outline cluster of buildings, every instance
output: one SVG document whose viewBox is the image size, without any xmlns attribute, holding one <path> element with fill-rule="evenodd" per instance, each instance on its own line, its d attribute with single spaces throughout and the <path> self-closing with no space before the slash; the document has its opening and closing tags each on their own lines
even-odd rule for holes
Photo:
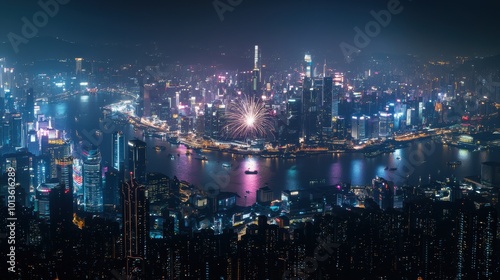
<svg viewBox="0 0 500 280">
<path fill-rule="evenodd" d="M 500 87 L 478 93 L 472 76 L 435 75 L 428 69 L 409 69 L 407 75 L 390 68 L 386 58 L 371 58 L 366 63 L 364 73 L 342 72 L 314 62 L 312 55 L 306 54 L 303 61 L 282 69 L 273 58 L 263 64 L 260 47 L 254 46 L 252 71 L 220 71 L 211 67 L 170 65 L 166 72 L 153 67 L 135 71 L 132 65 L 104 68 L 93 62 L 89 69 L 82 58 L 75 59 L 75 72 L 70 74 L 38 74 L 31 82 L 6 66 L 5 59 L 0 59 L 1 174 L 10 168 L 16 169 L 18 220 L 19 270 L 23 278 L 55 279 L 86 275 L 90 278 L 109 278 L 119 274 L 145 279 L 282 279 L 283 275 L 313 279 L 356 279 L 363 275 L 391 278 L 492 279 L 500 274 L 498 215 L 499 163 L 483 163 L 481 178 L 467 178 L 465 186 L 452 180 L 416 187 L 399 187 L 382 178 L 374 178 L 370 186 L 360 188 L 343 185 L 283 192 L 280 198 L 275 197 L 271 188 L 263 187 L 257 193 L 257 204 L 247 209 L 236 206 L 237 194 L 218 192 L 209 194 L 181 180 L 147 170 L 146 143 L 137 139 L 128 140 L 120 130 L 111 134 L 111 159 L 103 159 L 100 148 L 54 127 L 51 117 L 40 114 L 39 104 L 43 99 L 91 92 L 97 86 L 111 90 L 137 92 L 139 96 L 135 114 L 140 117 L 153 117 L 165 121 L 171 130 L 221 140 L 230 137 L 224 132 L 227 105 L 243 94 L 258 98 L 264 102 L 275 122 L 274 140 L 282 144 L 326 147 L 391 138 L 395 133 L 418 130 L 424 126 L 464 124 L 464 132 L 472 133 L 488 129 L 472 118 L 492 114 Z M 0 197 L 6 202 L 6 182 L 1 181 Z"/>
<path fill-rule="evenodd" d="M 253 54 L 254 66 L 253 71 L 213 70 L 209 73 L 202 67 L 186 66 L 175 75 L 165 73 L 144 79 L 139 89 L 138 116 L 157 117 L 167 122 L 171 130 L 185 135 L 190 133 L 218 140 L 226 140 L 232 137 L 224 131 L 226 111 L 231 103 L 239 100 L 242 94 L 258 98 L 264 102 L 275 122 L 275 133 L 266 140 L 292 145 L 303 143 L 310 146 L 330 147 L 336 144 L 357 144 L 371 140 L 384 140 L 406 132 L 414 132 L 427 127 L 439 127 L 457 125 L 467 134 L 489 130 L 481 122 L 480 117 L 496 113 L 495 102 L 500 93 L 500 86 L 496 82 L 479 80 L 473 68 L 470 72 L 454 70 L 465 63 L 463 59 L 457 59 L 456 64 L 444 63 L 438 61 L 420 62 L 412 56 L 401 59 L 385 57 L 370 57 L 360 66 L 367 71 L 340 71 L 332 68 L 326 63 L 314 63 L 314 56 L 307 53 L 301 63 L 294 62 L 284 67 L 278 58 L 273 57 L 263 60 L 260 46 L 256 46 Z"/>
</svg>

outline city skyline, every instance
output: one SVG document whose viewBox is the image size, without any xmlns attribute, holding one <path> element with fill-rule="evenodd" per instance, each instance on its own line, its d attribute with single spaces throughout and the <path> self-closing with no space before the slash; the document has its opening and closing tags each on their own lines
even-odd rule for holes
<svg viewBox="0 0 500 280">
<path fill-rule="evenodd" d="M 61 0 L 19 1 L 0 6 L 0 80 L 0 260 L 7 279 L 205 279 L 209 280 L 342 279 L 498 279 L 500 273 L 500 39 L 495 36 L 500 25 L 495 19 L 499 4 L 491 0 L 443 2 L 424 0 L 331 1 L 191 0 L 176 2 L 148 0 L 142 2 Z"/>
</svg>

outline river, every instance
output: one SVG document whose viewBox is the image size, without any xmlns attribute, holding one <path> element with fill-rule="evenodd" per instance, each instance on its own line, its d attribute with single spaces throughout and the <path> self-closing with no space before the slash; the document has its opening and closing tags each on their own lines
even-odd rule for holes
<svg viewBox="0 0 500 280">
<path fill-rule="evenodd" d="M 464 176 L 480 175 L 481 162 L 498 159 L 500 155 L 500 151 L 482 151 L 476 152 L 445 146 L 426 140 L 412 143 L 407 147 L 373 158 L 365 158 L 362 153 L 346 153 L 317 155 L 293 159 L 248 157 L 213 151 L 202 152 L 209 159 L 205 161 L 197 159 L 202 156 L 194 153 L 188 157 L 185 153 L 187 148 L 183 145 L 174 145 L 156 138 L 143 138 L 141 130 L 136 131 L 129 125 L 117 129 L 125 131 L 128 139 L 139 138 L 147 143 L 147 172 L 161 172 L 171 177 L 176 176 L 181 180 L 185 180 L 203 188 L 238 193 L 240 197 L 238 204 L 251 204 L 255 202 L 257 190 L 267 184 L 275 192 L 276 198 L 283 189 L 294 190 L 308 187 L 311 179 L 325 180 L 327 185 L 345 182 L 355 185 L 368 185 L 376 175 L 394 181 L 397 186 L 406 183 L 417 185 L 429 183 L 429 178 L 443 180 L 452 176 L 462 180 Z M 103 116 L 100 107 L 117 101 L 121 97 L 117 95 L 103 94 L 96 96 L 76 96 L 60 102 L 41 105 L 41 112 L 54 118 L 53 126 L 58 129 L 88 131 L 99 128 L 99 118 Z M 111 134 L 104 133 L 103 140 L 99 145 L 103 156 L 103 162 L 111 162 Z M 461 165 L 455 168 L 448 166 L 447 161 L 462 161 Z M 153 148 L 157 145 L 166 146 L 166 150 L 158 152 Z M 257 170 L 259 174 L 244 174 L 247 169 Z M 398 168 L 393 172 L 385 167 Z M 232 167 L 223 167 L 227 163 Z M 174 155 L 174 159 L 170 158 L 169 154 Z"/>
</svg>

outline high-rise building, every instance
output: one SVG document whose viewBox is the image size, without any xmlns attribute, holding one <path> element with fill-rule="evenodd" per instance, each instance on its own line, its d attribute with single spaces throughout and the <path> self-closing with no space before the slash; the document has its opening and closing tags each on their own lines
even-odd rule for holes
<svg viewBox="0 0 500 280">
<path fill-rule="evenodd" d="M 52 252 L 57 252 L 57 259 L 55 262 L 55 269 L 60 277 L 70 277 L 74 254 L 74 248 L 73 244 L 74 236 L 72 235 L 73 219 L 73 195 L 71 190 L 60 184 L 58 184 L 51 189 L 49 194 L 50 214 L 50 230 L 51 244 Z"/>
<path fill-rule="evenodd" d="M 4 102 L 5 95 L 4 86 L 3 75 L 5 67 L 5 58 L 0 58 L 0 101 Z M 0 109 L 2 109 L 1 107 Z"/>
<path fill-rule="evenodd" d="M 119 171 L 111 167 L 105 174 L 105 184 L 103 194 L 103 202 L 106 209 L 113 209 L 118 206 L 120 202 L 119 197 L 121 184 L 123 177 L 121 176 Z"/>
<path fill-rule="evenodd" d="M 15 114 L 11 114 L 11 122 L 10 120 L 11 128 L 11 139 L 10 144 L 11 146 L 19 148 L 24 146 L 23 139 L 23 122 L 22 117 L 20 113 L 13 113 Z"/>
<path fill-rule="evenodd" d="M 57 173 L 57 177 L 61 186 L 62 186 L 66 189 L 72 193 L 73 191 L 73 158 L 71 157 L 64 157 L 60 158 L 55 160 L 55 161 Z"/>
<path fill-rule="evenodd" d="M 306 53 L 304 58 L 305 64 L 306 62 L 306 67 L 305 76 L 308 78 L 312 78 L 312 58 L 310 54 L 308 53 Z"/>
<path fill-rule="evenodd" d="M 157 203 L 160 205 L 165 205 L 170 197 L 171 192 L 170 179 L 169 177 L 161 173 L 152 173 L 147 173 L 147 188 L 149 196 L 149 200 L 150 204 Z"/>
<path fill-rule="evenodd" d="M 82 66 L 83 58 L 75 58 L 75 74 L 77 75 L 81 74 L 82 70 Z"/>
<path fill-rule="evenodd" d="M 226 106 L 217 100 L 210 104 L 206 104 L 205 109 L 204 117 L 205 125 L 205 136 L 210 137 L 214 139 L 218 139 L 222 138 L 225 134 L 224 129 L 226 122 L 225 120 Z"/>
<path fill-rule="evenodd" d="M 100 151 L 96 148 L 83 149 L 83 188 L 84 210 L 90 213 L 101 213 L 103 210 L 102 179 L 101 170 L 101 156 Z"/>
<path fill-rule="evenodd" d="M 73 160 L 73 190 L 74 194 L 78 197 L 83 197 L 83 164 L 82 159 L 75 157 Z"/>
<path fill-rule="evenodd" d="M 347 135 L 346 122 L 345 118 L 343 116 L 339 116 L 334 118 L 333 126 L 334 128 L 334 136 L 338 138 L 339 139 L 345 139 Z"/>
<path fill-rule="evenodd" d="M 129 162 L 128 167 L 128 171 L 132 173 L 134 178 L 141 183 L 146 183 L 146 143 L 137 139 L 133 140 L 128 140 L 128 160 Z"/>
<path fill-rule="evenodd" d="M 123 258 L 125 261 L 126 276 L 136 276 L 144 273 L 144 261 L 147 255 L 147 245 L 149 236 L 149 219 L 148 192 L 145 186 L 137 182 L 137 180 L 131 178 L 130 180 L 122 184 L 121 197 L 121 201 L 123 212 Z"/>
<path fill-rule="evenodd" d="M 39 213 L 38 214 L 38 217 L 42 219 L 49 220 L 50 218 L 51 211 L 50 210 L 50 193 L 54 187 L 59 185 L 59 184 L 55 182 L 53 183 L 44 183 L 39 186 L 36 188 L 35 203 L 35 212 Z"/>
<path fill-rule="evenodd" d="M 287 102 L 287 131 L 286 142 L 290 144 L 298 143 L 301 131 L 302 112 L 302 108 L 300 100 L 296 99 L 289 99 Z"/>
<path fill-rule="evenodd" d="M 1 132 L 2 132 L 1 138 L 1 142 L 2 146 L 9 146 L 11 142 L 11 128 L 9 119 L 7 117 L 3 119 L 1 124 L 2 128 Z"/>
<path fill-rule="evenodd" d="M 124 167 L 125 149 L 125 137 L 123 132 L 121 131 L 117 131 L 112 134 L 112 167 L 119 171 L 123 171 Z"/>
<path fill-rule="evenodd" d="M 352 118 L 351 129 L 351 133 L 353 140 L 362 140 L 367 138 L 367 122 L 370 118 L 369 116 L 361 115 L 353 115 Z"/>
<path fill-rule="evenodd" d="M 392 121 L 392 114 L 390 113 L 384 112 L 380 112 L 379 115 L 379 137 L 387 137 L 391 135 L 392 133 L 393 122 Z"/>
<path fill-rule="evenodd" d="M 388 181 L 383 178 L 378 177 L 372 180 L 372 186 L 373 198 L 375 202 L 382 210 L 386 210 L 394 207 L 394 194 L 395 190 L 393 181 Z"/>
<path fill-rule="evenodd" d="M 255 95 L 260 89 L 261 81 L 261 54 L 258 45 L 255 45 L 254 52 L 254 67 L 252 73 L 252 89 Z"/>
<path fill-rule="evenodd" d="M 29 130 L 27 134 L 27 147 L 30 153 L 31 152 L 33 155 L 38 156 L 40 153 L 40 145 L 38 135 L 36 131 L 34 130 Z"/>
<path fill-rule="evenodd" d="M 323 81 L 322 104 L 322 128 L 326 128 L 331 130 L 332 126 L 333 108 L 334 97 L 333 94 L 333 79 L 330 77 L 324 77 Z"/>
<path fill-rule="evenodd" d="M 56 160 L 64 158 L 71 156 L 71 145 L 70 143 L 60 139 L 48 139 L 44 136 L 42 136 L 42 151 L 43 155 L 49 156 L 50 160 L 50 178 L 57 178 L 57 169 Z"/>
<path fill-rule="evenodd" d="M 35 98 L 33 88 L 27 89 L 26 96 L 25 113 L 25 121 L 28 122 L 33 122 L 34 120 L 34 100 Z"/>
<path fill-rule="evenodd" d="M 318 97 L 321 93 L 313 88 L 313 81 L 310 77 L 305 77 L 303 81 L 302 90 L 302 131 L 301 135 L 304 139 L 309 140 L 313 138 L 317 134 L 318 122 L 318 105 L 319 100 Z"/>
<path fill-rule="evenodd" d="M 34 184 L 35 174 L 34 170 L 35 156 L 27 151 L 26 149 L 21 149 L 13 154 L 9 154 L 4 156 L 2 161 L 3 169 L 2 171 L 5 172 L 10 166 L 16 170 L 15 174 L 16 176 L 16 182 L 20 184 L 22 188 L 24 193 L 26 194 L 25 201 L 21 202 L 25 204 L 23 206 L 29 207 L 31 203 L 31 199 L 35 194 L 35 188 Z"/>
</svg>

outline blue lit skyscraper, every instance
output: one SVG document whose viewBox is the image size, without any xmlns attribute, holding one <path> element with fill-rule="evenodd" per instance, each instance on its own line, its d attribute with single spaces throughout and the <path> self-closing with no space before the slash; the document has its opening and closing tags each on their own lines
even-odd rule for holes
<svg viewBox="0 0 500 280">
<path fill-rule="evenodd" d="M 84 148 L 83 155 L 83 185 L 84 207 L 84 211 L 92 213 L 101 213 L 103 210 L 102 178 L 101 173 L 101 156 L 100 151 L 96 148 L 91 148 L 87 150 Z"/>
<path fill-rule="evenodd" d="M 112 134 L 112 167 L 119 171 L 123 171 L 124 158 L 125 152 L 125 138 L 123 132 L 119 131 Z"/>
<path fill-rule="evenodd" d="M 34 120 L 34 100 L 35 98 L 33 88 L 31 88 L 26 92 L 26 96 L 25 113 L 25 121 L 28 122 L 33 122 Z"/>
</svg>

